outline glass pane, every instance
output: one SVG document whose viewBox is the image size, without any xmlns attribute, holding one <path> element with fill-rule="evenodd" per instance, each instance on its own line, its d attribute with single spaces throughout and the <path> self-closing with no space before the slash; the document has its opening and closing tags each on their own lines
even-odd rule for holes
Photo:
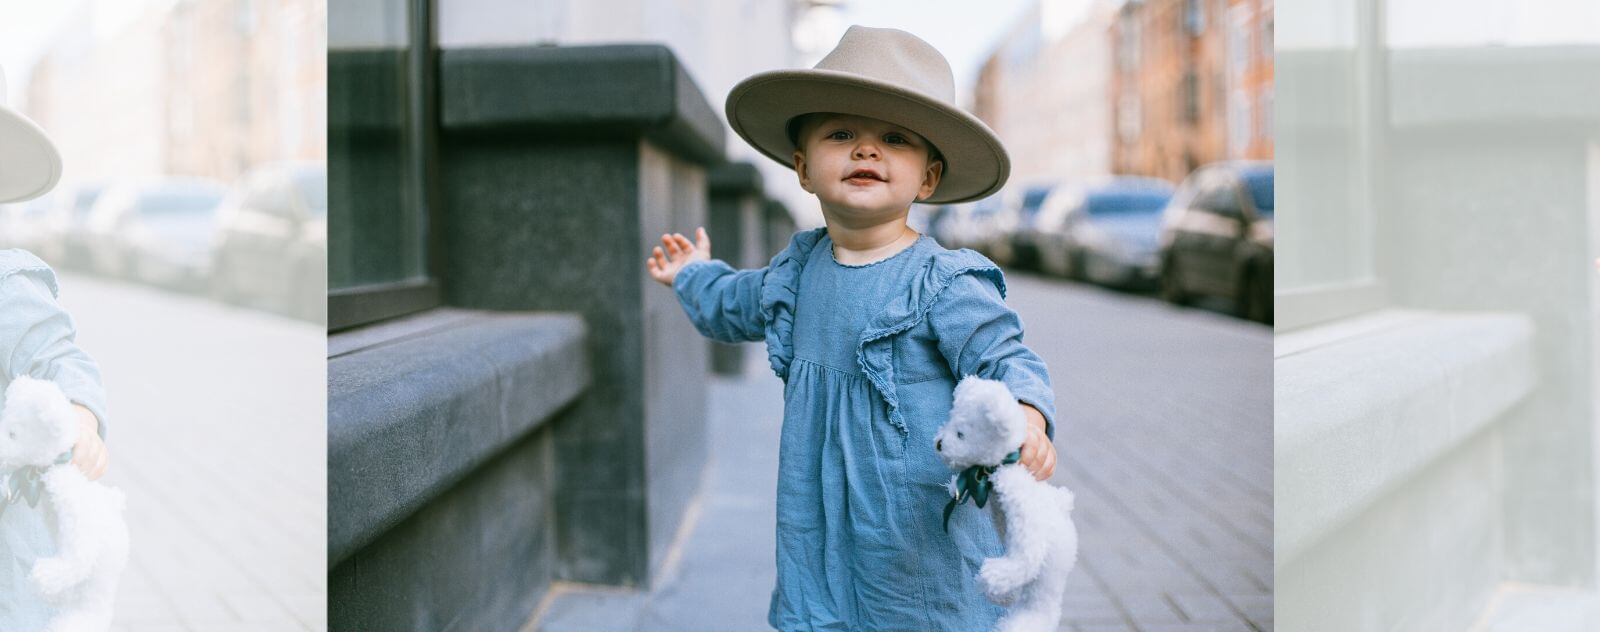
<svg viewBox="0 0 1600 632">
<path fill-rule="evenodd" d="M 1375 168 L 1369 145 L 1373 133 L 1372 57 L 1380 47 L 1371 18 L 1377 0 L 1285 0 L 1277 16 L 1285 20 L 1277 32 L 1277 102 L 1278 168 L 1285 180 L 1279 196 L 1291 211 L 1277 222 L 1277 289 L 1286 290 L 1369 279 L 1374 275 L 1370 170 Z"/>
<path fill-rule="evenodd" d="M 329 4 L 328 96 L 329 140 L 328 193 L 329 204 L 329 289 L 334 289 L 419 278 L 425 275 L 424 212 L 420 192 L 415 92 L 420 69 L 412 64 L 413 45 L 419 38 L 408 16 L 408 0 L 353 0 Z"/>
</svg>

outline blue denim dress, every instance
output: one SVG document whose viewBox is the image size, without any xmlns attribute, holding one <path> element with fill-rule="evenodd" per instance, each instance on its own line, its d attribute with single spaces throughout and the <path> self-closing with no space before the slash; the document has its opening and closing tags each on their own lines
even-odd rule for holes
<svg viewBox="0 0 1600 632">
<path fill-rule="evenodd" d="M 766 269 L 735 271 L 720 261 L 693 264 L 681 271 L 674 287 L 691 320 L 704 335 L 726 341 L 766 339 L 774 371 L 786 381 L 777 496 L 777 582 L 769 606 L 768 623 L 778 630 L 989 630 L 1004 611 L 984 598 L 975 578 L 983 559 L 1004 552 L 990 513 L 967 505 L 957 509 L 946 533 L 942 521 L 951 471 L 937 458 L 932 437 L 947 418 L 956 377 L 975 374 L 1005 381 L 1019 399 L 1042 410 L 1053 437 L 1054 404 L 1043 361 L 1021 344 L 1021 321 L 1004 304 L 1000 271 L 976 252 L 945 250 L 928 236 L 887 259 L 859 267 L 839 264 L 824 230 L 802 232 Z"/>
<path fill-rule="evenodd" d="M 5 406 L 4 390 L 17 375 L 54 381 L 71 400 L 91 410 L 101 420 L 100 433 L 105 434 L 105 398 L 96 364 L 76 346 L 72 319 L 56 304 L 57 282 L 49 267 L 31 254 L 18 250 L 0 250 L 0 410 Z M 42 630 L 53 613 L 33 586 L 29 576 L 34 560 L 55 554 L 48 500 L 44 499 L 34 508 L 21 501 L 7 506 L 0 515 L 0 630 Z"/>
</svg>

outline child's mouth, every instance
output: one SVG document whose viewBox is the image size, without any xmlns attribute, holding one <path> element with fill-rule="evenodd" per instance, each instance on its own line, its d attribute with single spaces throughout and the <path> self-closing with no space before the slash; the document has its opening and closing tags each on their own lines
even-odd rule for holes
<svg viewBox="0 0 1600 632">
<path fill-rule="evenodd" d="M 883 180 L 871 172 L 863 170 L 852 174 L 845 181 L 852 184 L 859 185 L 864 185 L 883 182 Z"/>
</svg>

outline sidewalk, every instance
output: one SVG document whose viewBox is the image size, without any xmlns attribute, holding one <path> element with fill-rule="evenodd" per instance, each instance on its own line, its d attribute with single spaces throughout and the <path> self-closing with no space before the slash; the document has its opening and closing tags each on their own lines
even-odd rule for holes
<svg viewBox="0 0 1600 632">
<path fill-rule="evenodd" d="M 1008 272 L 1009 302 L 1021 314 L 1028 329 L 1026 341 L 1051 365 L 1062 425 L 1056 441 L 1061 461 L 1053 480 L 1077 493 L 1076 525 L 1080 531 L 1080 562 L 1071 577 L 1061 631 L 1272 630 L 1271 329 L 1206 312 L 1173 308 L 1157 301 Z M 639 592 L 558 585 L 526 630 L 745 631 L 767 629 L 765 617 L 774 578 L 775 485 L 782 385 L 771 373 L 759 345 L 749 345 L 748 372 L 737 379 L 715 378 L 710 384 L 712 455 L 705 486 L 653 591 Z"/>
<path fill-rule="evenodd" d="M 325 332 L 319 326 L 170 293 L 78 275 L 63 275 L 61 302 L 77 323 L 79 344 L 99 362 L 108 394 L 111 465 L 104 481 L 125 491 L 131 548 L 129 566 L 121 580 L 113 629 L 118 632 L 259 630 L 308 631 L 326 630 L 326 535 Z"/>
</svg>

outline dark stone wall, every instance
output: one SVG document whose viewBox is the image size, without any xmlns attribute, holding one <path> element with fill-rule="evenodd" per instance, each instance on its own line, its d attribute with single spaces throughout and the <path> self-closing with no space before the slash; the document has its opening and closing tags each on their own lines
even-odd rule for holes
<svg viewBox="0 0 1600 632">
<path fill-rule="evenodd" d="M 707 173 L 707 186 L 710 196 L 708 234 L 712 242 L 712 255 L 735 267 L 744 269 L 764 267 L 770 260 L 763 235 L 765 218 L 764 207 L 763 180 L 759 171 L 750 163 L 731 163 L 715 167 Z M 745 354 L 740 345 L 710 341 L 712 371 L 720 374 L 737 375 L 743 372 Z"/>
<path fill-rule="evenodd" d="M 461 307 L 573 311 L 587 321 L 593 380 L 590 391 L 552 431 L 555 456 L 554 513 L 558 579 L 630 586 L 646 586 L 678 528 L 705 465 L 705 348 L 668 289 L 653 282 L 644 271 L 644 258 L 662 233 L 706 221 L 704 147 L 722 147 L 721 125 L 666 48 L 657 46 L 445 51 L 441 73 L 444 123 L 440 171 L 444 207 L 449 219 L 445 233 L 446 302 Z M 613 83 L 627 77 L 626 89 Z"/>
<path fill-rule="evenodd" d="M 549 499 L 552 485 L 551 433 L 543 427 L 478 470 L 443 495 L 329 572 L 329 630 L 475 630 L 514 629 L 529 617 L 547 591 L 552 577 L 554 552 Z"/>
</svg>

